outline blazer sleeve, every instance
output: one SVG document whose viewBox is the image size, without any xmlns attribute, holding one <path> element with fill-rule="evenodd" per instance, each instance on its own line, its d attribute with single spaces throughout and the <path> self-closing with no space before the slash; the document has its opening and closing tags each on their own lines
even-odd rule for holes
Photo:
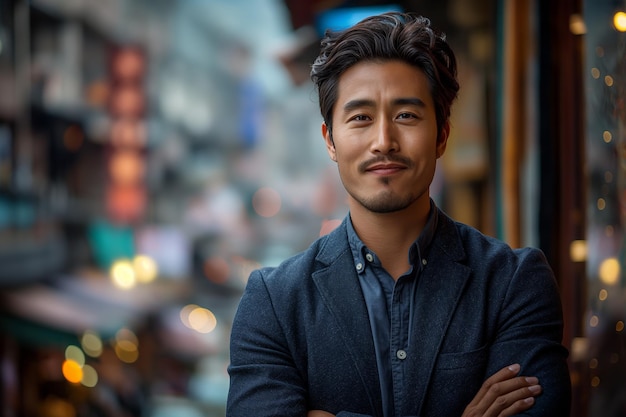
<svg viewBox="0 0 626 417">
<path fill-rule="evenodd" d="M 521 375 L 536 376 L 542 388 L 542 393 L 531 408 L 520 415 L 537 417 L 560 416 L 566 417 L 570 415 L 571 385 L 567 362 L 568 350 L 562 345 L 563 327 L 562 306 L 556 282 L 552 271 L 541 251 L 527 248 L 518 250 L 519 262 L 503 300 L 496 338 L 490 349 L 490 364 L 493 368 L 488 370 L 488 375 L 495 373 L 498 369 L 511 363 L 521 363 Z"/>
<path fill-rule="evenodd" d="M 230 363 L 228 369 L 230 376 L 230 385 L 227 402 L 226 417 L 270 416 L 281 417 L 305 417 L 307 413 L 306 400 L 306 384 L 294 361 L 294 356 L 289 348 L 287 338 L 276 313 L 276 309 L 263 278 L 262 271 L 258 270 L 251 274 L 234 318 L 230 343 Z"/>
</svg>

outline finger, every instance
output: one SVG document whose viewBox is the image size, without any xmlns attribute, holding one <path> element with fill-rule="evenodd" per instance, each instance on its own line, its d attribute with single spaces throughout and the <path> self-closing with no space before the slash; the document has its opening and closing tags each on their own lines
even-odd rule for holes
<svg viewBox="0 0 626 417">
<path fill-rule="evenodd" d="M 519 365 L 512 365 L 499 371 L 484 382 L 479 392 L 465 410 L 464 416 L 483 416 L 487 417 L 494 416 L 513 415 L 519 409 L 526 409 L 532 406 L 535 400 L 528 400 L 541 393 L 541 388 L 536 377 L 521 377 L 516 376 L 520 370 Z"/>
<path fill-rule="evenodd" d="M 541 388 L 538 384 L 538 379 L 534 377 L 516 377 L 512 379 L 495 383 L 490 386 L 478 405 L 479 409 L 487 410 L 491 408 L 495 405 L 500 411 L 511 405 L 513 402 L 540 394 Z M 498 415 L 497 413 L 492 415 Z"/>
<path fill-rule="evenodd" d="M 513 364 L 504 368 L 503 368 L 491 376 L 484 382 L 479 391 L 470 403 L 469 406 L 474 407 L 478 405 L 482 401 L 489 391 L 493 385 L 516 377 L 520 370 L 520 364 Z"/>
<path fill-rule="evenodd" d="M 531 386 L 518 389 L 505 395 L 501 396 L 496 399 L 485 413 L 484 416 L 488 416 L 509 417 L 520 413 L 530 408 L 535 402 L 535 397 L 541 393 L 541 387 L 538 385 L 531 385 Z"/>
</svg>

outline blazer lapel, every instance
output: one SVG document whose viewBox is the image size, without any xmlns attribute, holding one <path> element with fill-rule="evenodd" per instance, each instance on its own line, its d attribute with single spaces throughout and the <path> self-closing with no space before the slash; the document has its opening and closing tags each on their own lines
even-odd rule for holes
<svg viewBox="0 0 626 417">
<path fill-rule="evenodd" d="M 356 368 L 368 394 L 372 409 L 377 411 L 377 415 L 382 416 L 382 401 L 380 391 L 380 385 L 376 362 L 375 350 L 365 302 L 355 269 L 346 234 L 345 222 L 328 236 L 328 240 L 318 255 L 317 260 L 327 265 L 313 273 L 312 277 L 322 298 L 339 329 L 339 333 L 344 347 L 350 354 L 353 366 Z"/>
<path fill-rule="evenodd" d="M 465 256 L 456 228 L 450 219 L 440 212 L 439 217 L 439 226 L 427 258 L 427 264 L 419 279 L 415 303 L 409 357 L 417 358 L 407 364 L 408 374 L 414 376 L 414 385 L 413 390 L 415 397 L 419 402 L 418 415 L 421 413 L 421 409 L 440 349 L 455 309 L 470 275 L 470 269 L 458 262 Z"/>
</svg>

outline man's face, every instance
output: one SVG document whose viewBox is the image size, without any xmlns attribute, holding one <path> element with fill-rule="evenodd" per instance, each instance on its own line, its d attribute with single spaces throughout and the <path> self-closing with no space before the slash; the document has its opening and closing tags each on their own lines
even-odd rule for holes
<svg viewBox="0 0 626 417">
<path fill-rule="evenodd" d="M 323 124 L 322 130 L 330 157 L 337 162 L 341 179 L 350 197 L 350 205 L 352 210 L 363 208 L 374 213 L 390 213 L 416 206 L 429 205 L 429 187 L 435 172 L 436 160 L 444 153 L 449 129 L 447 123 L 438 136 L 435 110 L 427 79 L 423 72 L 417 68 L 400 61 L 360 62 L 347 70 L 339 77 L 338 98 L 333 109 L 332 132 Z"/>
</svg>

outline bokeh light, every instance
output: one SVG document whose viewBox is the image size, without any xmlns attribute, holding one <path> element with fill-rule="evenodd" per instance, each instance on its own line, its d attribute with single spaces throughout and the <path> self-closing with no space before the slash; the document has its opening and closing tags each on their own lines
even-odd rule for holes
<svg viewBox="0 0 626 417">
<path fill-rule="evenodd" d="M 594 67 L 594 68 L 591 69 L 591 74 L 594 79 L 599 79 L 600 75 L 600 71 L 599 69 Z"/>
<path fill-rule="evenodd" d="M 620 264 L 618 259 L 614 258 L 608 258 L 603 261 L 600 265 L 599 270 L 599 274 L 600 280 L 604 283 L 608 285 L 614 285 L 618 282 L 621 273 L 621 269 Z"/>
<path fill-rule="evenodd" d="M 180 318 L 182 323 L 187 327 L 200 333 L 210 333 L 217 327 L 217 319 L 213 312 L 203 307 L 194 304 L 190 304 L 183 307 L 180 312 Z"/>
<path fill-rule="evenodd" d="M 199 306 L 193 304 L 189 304 L 182 307 L 179 314 L 181 321 L 186 327 L 191 328 L 191 324 L 189 321 L 189 316 L 191 312 L 192 311 Z"/>
<path fill-rule="evenodd" d="M 112 92 L 111 103 L 111 109 L 114 115 L 134 116 L 138 117 L 143 113 L 145 104 L 144 91 L 137 86 L 131 85 L 126 85 L 118 88 Z"/>
<path fill-rule="evenodd" d="M 215 329 L 217 325 L 217 321 L 215 316 L 209 309 L 199 307 L 192 310 L 189 315 L 189 323 L 193 329 L 200 333 L 210 333 Z"/>
<path fill-rule="evenodd" d="M 132 363 L 136 362 L 139 356 L 139 346 L 138 339 L 134 332 L 127 328 L 121 328 L 116 334 L 114 344 L 114 350 L 118 358 L 123 362 L 128 363 Z"/>
<path fill-rule="evenodd" d="M 583 262 L 587 260 L 588 251 L 587 244 L 586 240 L 573 240 L 570 245 L 570 257 L 573 262 Z"/>
<path fill-rule="evenodd" d="M 141 185 L 130 185 L 126 186 L 118 185 L 110 185 L 106 192 L 107 208 L 113 218 L 118 220 L 125 221 L 137 218 L 142 214 L 147 202 L 147 197 L 145 188 Z"/>
<path fill-rule="evenodd" d="M 116 332 L 115 339 L 117 342 L 124 341 L 128 341 L 136 345 L 138 345 L 138 339 L 136 335 L 133 331 L 128 328 L 125 327 L 120 329 Z"/>
<path fill-rule="evenodd" d="M 571 33 L 575 35 L 582 35 L 586 33 L 587 31 L 585 23 L 582 16 L 579 14 L 572 14 L 570 17 L 570 25 L 569 23 Z"/>
<path fill-rule="evenodd" d="M 130 289 L 134 287 L 137 283 L 135 271 L 130 261 L 126 260 L 119 260 L 114 262 L 110 270 L 111 279 L 115 286 L 122 289 Z"/>
<path fill-rule="evenodd" d="M 68 359 L 63 362 L 62 369 L 62 373 L 66 380 L 72 383 L 80 383 L 83 377 L 83 373 L 81 365 L 75 361 L 70 359 Z"/>
<path fill-rule="evenodd" d="M 148 283 L 154 281 L 158 275 L 158 267 L 156 262 L 150 257 L 146 255 L 138 255 L 133 258 L 132 266 L 134 270 L 137 281 L 141 283 Z"/>
<path fill-rule="evenodd" d="M 128 363 L 132 363 L 136 362 L 139 356 L 138 346 L 127 340 L 124 340 L 115 342 L 114 348 L 116 355 L 122 362 Z"/>
<path fill-rule="evenodd" d="M 92 388 L 96 386 L 98 382 L 98 375 L 96 370 L 91 366 L 87 364 L 82 367 L 83 377 L 81 381 L 81 385 Z"/>
<path fill-rule="evenodd" d="M 613 21 L 614 26 L 618 31 L 622 32 L 626 32 L 626 13 L 622 11 L 621 11 L 614 14 Z"/>
<path fill-rule="evenodd" d="M 92 357 L 96 358 L 101 356 L 103 349 L 103 344 L 102 340 L 98 334 L 93 331 L 89 330 L 84 332 L 81 338 L 81 345 L 84 353 Z"/>
<path fill-rule="evenodd" d="M 125 184 L 129 185 L 138 183 L 142 181 L 145 173 L 145 163 L 142 156 L 138 152 L 131 150 L 121 150 L 116 152 L 111 156 L 110 167 L 111 176 L 114 182 L 118 184 Z"/>
<path fill-rule="evenodd" d="M 145 60 L 143 54 L 138 48 L 126 47 L 117 51 L 113 60 L 112 70 L 113 76 L 117 79 L 127 82 L 132 82 L 142 77 L 145 71 Z"/>
<path fill-rule="evenodd" d="M 114 146 L 121 147 L 141 147 L 145 145 L 147 136 L 145 123 L 141 120 L 131 119 L 124 119 L 122 118 L 114 121 L 111 130 L 111 142 Z"/>
<path fill-rule="evenodd" d="M 65 352 L 65 356 L 66 360 L 71 360 L 78 364 L 81 368 L 85 363 L 85 356 L 82 350 L 78 347 L 74 345 L 69 345 L 68 347 L 67 345 Z"/>
</svg>

